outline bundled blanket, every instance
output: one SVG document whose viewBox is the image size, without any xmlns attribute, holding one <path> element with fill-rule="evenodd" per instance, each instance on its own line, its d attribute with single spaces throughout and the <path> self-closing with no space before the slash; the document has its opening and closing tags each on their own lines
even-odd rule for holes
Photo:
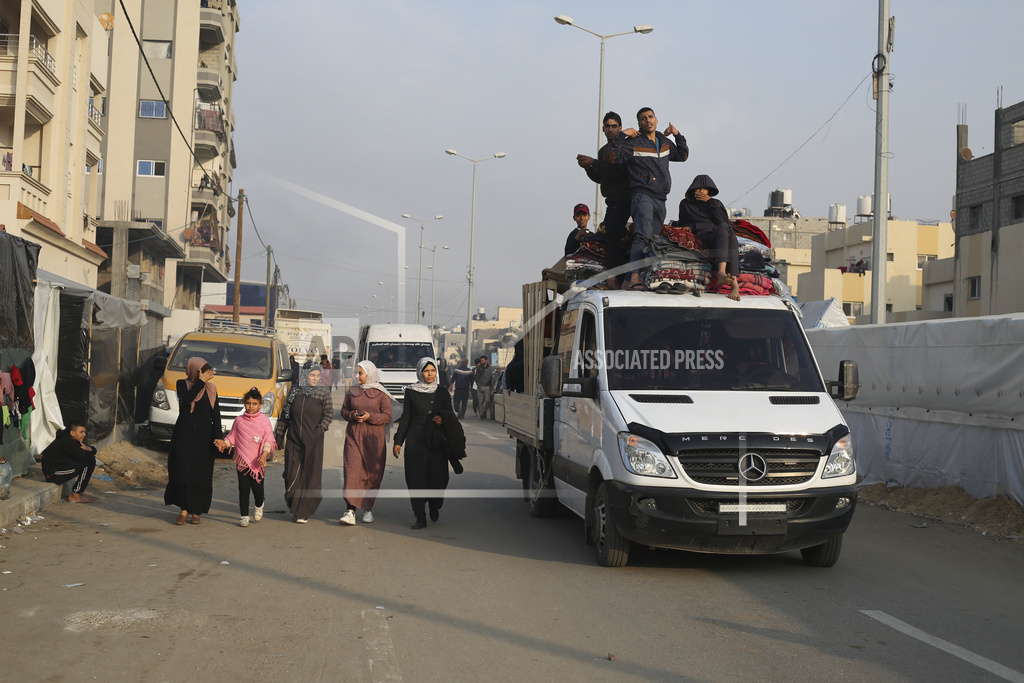
<svg viewBox="0 0 1024 683">
<path fill-rule="evenodd" d="M 772 279 L 764 275 L 748 273 L 741 273 L 737 278 L 739 285 L 739 293 L 742 295 L 767 295 L 772 293 Z M 731 286 L 727 283 L 719 283 L 716 276 L 711 282 L 708 291 L 716 293 L 728 294 L 731 290 Z"/>
</svg>

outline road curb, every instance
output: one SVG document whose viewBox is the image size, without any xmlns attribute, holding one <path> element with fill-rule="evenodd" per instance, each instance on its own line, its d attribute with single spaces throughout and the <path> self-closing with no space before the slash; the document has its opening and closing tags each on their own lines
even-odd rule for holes
<svg viewBox="0 0 1024 683">
<path fill-rule="evenodd" d="M 11 497 L 7 500 L 0 502 L 0 528 L 11 529 L 23 515 L 41 510 L 53 503 L 59 501 L 62 487 L 51 483 L 36 481 L 19 477 L 14 480 L 11 489 Z"/>
</svg>

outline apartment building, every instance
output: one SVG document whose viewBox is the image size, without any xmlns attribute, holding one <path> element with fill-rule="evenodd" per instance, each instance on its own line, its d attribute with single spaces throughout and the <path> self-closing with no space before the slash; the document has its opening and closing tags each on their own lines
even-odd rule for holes
<svg viewBox="0 0 1024 683">
<path fill-rule="evenodd" d="M 98 270 L 108 255 L 97 244 L 98 188 L 94 171 L 101 162 L 104 133 L 96 103 L 107 91 L 108 73 L 105 30 L 94 13 L 91 0 L 6 0 L 0 4 L 0 227 L 41 245 L 38 268 L 74 282 L 95 288 Z"/>
<path fill-rule="evenodd" d="M 149 317 L 146 345 L 182 334 L 201 325 L 203 283 L 226 282 L 231 266 L 228 233 L 236 208 L 231 198 L 231 182 L 236 162 L 232 139 L 236 119 L 232 108 L 233 85 L 238 75 L 234 46 L 240 20 L 235 0 L 202 0 L 193 3 L 170 0 L 124 0 L 127 18 L 119 0 L 96 0 L 96 13 L 110 21 L 107 80 L 114 84 L 100 111 L 106 132 L 104 141 L 99 245 L 108 244 L 112 257 L 100 285 L 118 295 L 142 301 Z"/>
<path fill-rule="evenodd" d="M 1024 101 L 1006 108 L 998 107 L 994 114 L 994 143 L 990 154 L 974 157 L 968 145 L 968 125 L 957 125 L 956 194 L 954 199 L 956 234 L 956 246 L 952 267 L 952 309 L 956 317 L 991 315 L 1024 311 L 1024 271 L 1019 262 L 1024 249 Z"/>
<path fill-rule="evenodd" d="M 953 226 L 949 223 L 927 224 L 890 218 L 887 223 L 886 304 L 887 321 L 896 322 L 947 317 L 951 315 L 944 305 L 946 292 L 953 284 L 943 278 L 944 268 L 931 268 L 942 260 L 953 256 Z M 862 220 L 813 237 L 811 241 L 811 271 L 799 275 L 800 301 L 813 301 L 834 298 L 841 303 L 851 323 L 865 323 L 870 321 L 872 276 L 873 220 Z"/>
</svg>

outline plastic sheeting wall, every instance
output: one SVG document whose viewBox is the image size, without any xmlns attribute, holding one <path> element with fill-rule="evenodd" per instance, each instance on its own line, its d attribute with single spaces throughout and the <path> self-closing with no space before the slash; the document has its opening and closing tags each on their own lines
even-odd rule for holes
<svg viewBox="0 0 1024 683">
<path fill-rule="evenodd" d="M 869 482 L 932 488 L 956 484 L 975 497 L 1005 493 L 1024 505 L 1024 314 L 997 316 L 806 331 L 825 378 L 834 379 L 841 359 L 858 362 L 861 386 L 859 397 L 846 405 L 839 403 L 854 435 L 859 473 Z"/>
</svg>

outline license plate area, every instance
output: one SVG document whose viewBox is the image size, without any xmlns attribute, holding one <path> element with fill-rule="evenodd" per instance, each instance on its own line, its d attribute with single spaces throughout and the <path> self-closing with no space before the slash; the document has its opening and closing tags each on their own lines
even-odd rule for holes
<svg viewBox="0 0 1024 683">
<path fill-rule="evenodd" d="M 742 525 L 738 516 L 718 519 L 718 534 L 724 536 L 739 535 L 743 536 L 782 535 L 787 534 L 787 519 L 782 517 L 748 516 Z"/>
</svg>

